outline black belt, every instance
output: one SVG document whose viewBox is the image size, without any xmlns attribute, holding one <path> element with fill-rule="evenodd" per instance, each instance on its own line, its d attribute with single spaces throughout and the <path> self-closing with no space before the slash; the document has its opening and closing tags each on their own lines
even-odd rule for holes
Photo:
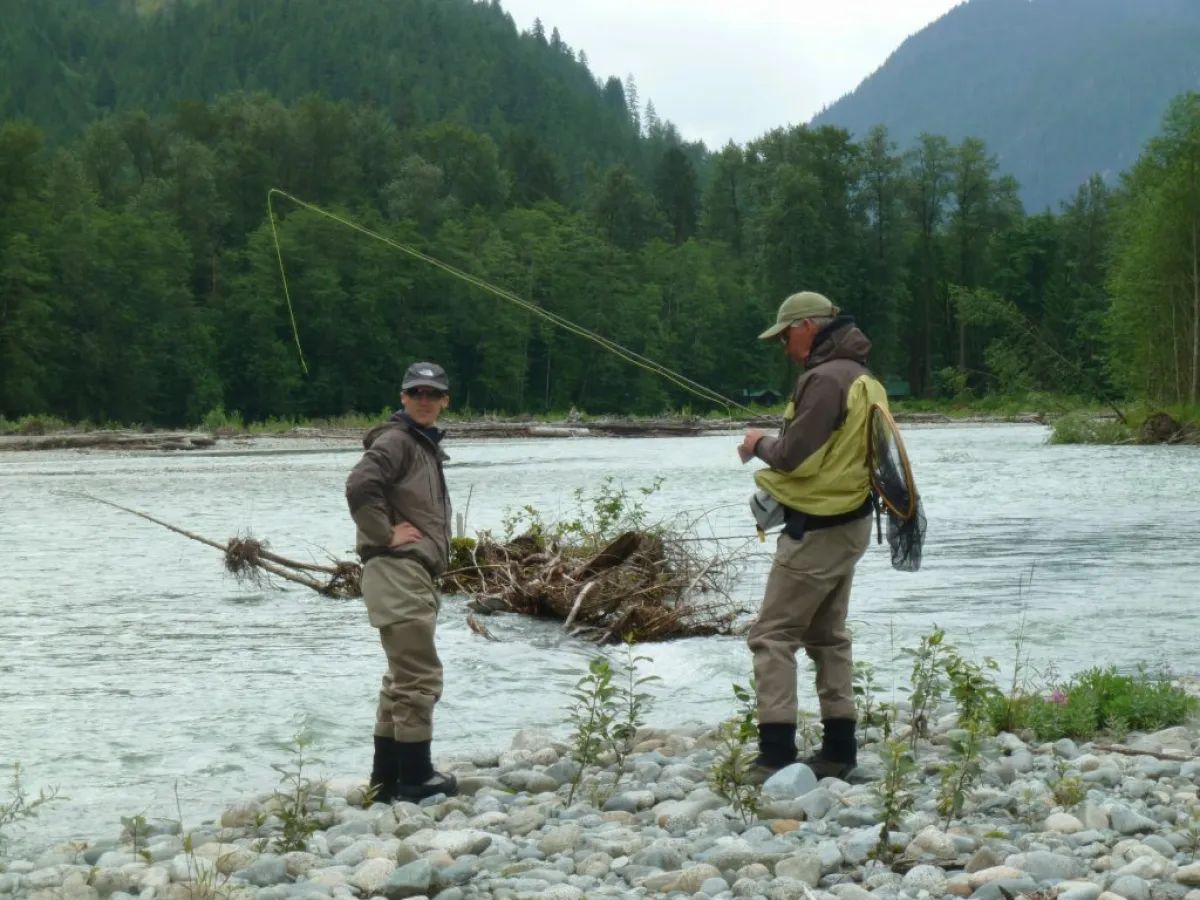
<svg viewBox="0 0 1200 900">
<path fill-rule="evenodd" d="M 794 540 L 801 540 L 806 532 L 829 528 L 859 520 L 871 514 L 875 509 L 870 494 L 858 508 L 848 512 L 827 516 L 809 514 L 785 507 L 785 516 L 784 533 Z"/>
</svg>

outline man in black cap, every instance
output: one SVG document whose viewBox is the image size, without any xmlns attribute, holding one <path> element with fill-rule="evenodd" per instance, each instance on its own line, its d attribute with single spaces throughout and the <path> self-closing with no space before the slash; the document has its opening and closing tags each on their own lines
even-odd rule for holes
<svg viewBox="0 0 1200 900">
<path fill-rule="evenodd" d="M 435 630 L 440 598 L 436 582 L 448 564 L 450 537 L 450 503 L 443 472 L 442 432 L 435 425 L 449 402 L 449 383 L 444 369 L 434 363 L 418 362 L 406 369 L 401 388 L 402 410 L 368 432 L 364 439 L 365 452 L 346 480 L 346 498 L 357 529 L 356 547 L 363 562 L 362 591 L 371 626 L 377 627 L 388 664 L 379 695 L 374 734 L 374 760 L 370 781 L 377 801 L 418 800 L 436 794 L 455 795 L 457 788 L 455 777 L 434 771 L 431 758 L 432 714 L 443 688 L 442 667 L 435 646 Z"/>
</svg>

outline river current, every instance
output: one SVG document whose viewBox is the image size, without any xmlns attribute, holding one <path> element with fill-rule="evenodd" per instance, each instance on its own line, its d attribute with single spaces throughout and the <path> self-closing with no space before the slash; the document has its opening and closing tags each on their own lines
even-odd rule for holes
<svg viewBox="0 0 1200 900">
<path fill-rule="evenodd" d="M 119 511 L 79 499 L 83 491 L 135 508 L 216 540 L 251 533 L 288 557 L 349 558 L 353 537 L 341 490 L 358 447 L 278 440 L 197 455 L 56 451 L 0 455 L 0 765 L 20 761 L 27 789 L 56 784 L 63 796 L 15 834 L 15 850 L 70 838 L 114 836 L 124 815 L 177 818 L 195 826 L 240 797 L 276 786 L 291 738 L 302 724 L 312 732 L 317 774 L 366 776 L 382 654 L 359 601 L 330 601 L 294 584 L 243 587 L 224 574 L 218 552 Z M 1106 664 L 1195 674 L 1200 668 L 1200 450 L 1183 447 L 1058 447 L 1039 426 L 944 426 L 905 429 L 929 521 L 923 568 L 916 574 L 894 572 L 885 547 L 871 547 L 859 568 L 851 606 L 856 657 L 876 665 L 882 698 L 904 695 L 906 665 L 896 657 L 937 624 L 964 653 L 998 660 L 1002 679 L 1011 676 L 1017 640 L 1042 678 Z M 735 457 L 736 435 L 656 439 L 561 439 L 449 442 L 448 484 L 469 529 L 499 529 L 507 512 L 530 503 L 550 518 L 575 515 L 575 490 L 593 491 L 607 476 L 630 490 L 664 479 L 645 503 L 652 520 L 684 510 L 709 510 L 702 534 L 749 537 L 750 472 Z M 446 670 L 446 692 L 437 712 L 435 755 L 504 748 L 519 727 L 542 727 L 564 733 L 568 696 L 596 647 L 565 636 L 555 623 L 505 615 L 486 620 L 499 642 L 487 642 L 467 629 L 462 601 L 447 597 L 439 620 L 439 648 Z M 640 646 L 643 673 L 656 675 L 651 725 L 713 723 L 734 711 L 730 683 L 746 683 L 750 658 L 741 637 L 714 637 Z M 750 610 L 761 595 L 771 547 L 749 543 L 741 553 L 732 594 Z M 808 672 L 801 666 L 801 703 L 815 709 Z"/>
</svg>

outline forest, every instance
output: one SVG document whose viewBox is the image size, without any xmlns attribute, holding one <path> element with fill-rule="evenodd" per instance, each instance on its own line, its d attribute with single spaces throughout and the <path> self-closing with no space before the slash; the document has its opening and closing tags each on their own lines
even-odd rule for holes
<svg viewBox="0 0 1200 900">
<path fill-rule="evenodd" d="M 319 0 L 224 0 L 19 4 L 4 0 L 13 22 L 0 51 L 0 373 L 0 417 L 46 415 L 93 423 L 190 424 L 219 409 L 250 419 L 317 417 L 378 410 L 395 403 L 400 373 L 414 357 L 439 360 L 451 373 L 455 408 L 498 413 L 702 411 L 696 398 L 535 316 L 323 216 L 276 198 L 277 234 L 307 371 L 300 366 L 267 208 L 267 191 L 275 187 L 490 282 L 739 401 L 766 388 L 783 391 L 792 375 L 777 348 L 755 340 L 786 293 L 819 289 L 854 316 L 874 342 L 872 367 L 897 393 L 922 398 L 1022 397 L 1037 393 L 1195 405 L 1200 373 L 1200 94 L 1181 94 L 1117 188 L 1093 176 L 1058 211 L 1026 214 L 1016 184 L 982 141 L 925 134 L 903 152 L 881 126 L 857 140 L 840 127 L 793 126 L 718 149 L 687 140 L 638 95 L 635 78 L 594 77 L 585 55 L 539 25 L 520 33 L 499 4 L 455 0 L 359 0 L 334 17 Z"/>
</svg>

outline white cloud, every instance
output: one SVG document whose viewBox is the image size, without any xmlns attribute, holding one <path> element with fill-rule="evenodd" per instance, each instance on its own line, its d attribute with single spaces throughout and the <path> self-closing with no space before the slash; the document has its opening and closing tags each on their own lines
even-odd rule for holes
<svg viewBox="0 0 1200 900">
<path fill-rule="evenodd" d="M 743 143 L 776 126 L 806 122 L 823 107 L 854 88 L 905 39 L 956 5 L 957 0 L 632 0 L 500 0 L 520 29 L 528 29 L 539 16 L 548 34 L 556 26 L 567 45 L 586 51 L 592 72 L 598 77 L 634 75 L 642 102 L 652 100 L 659 115 L 674 122 L 686 139 L 702 139 L 712 148 L 732 139 Z"/>
</svg>

